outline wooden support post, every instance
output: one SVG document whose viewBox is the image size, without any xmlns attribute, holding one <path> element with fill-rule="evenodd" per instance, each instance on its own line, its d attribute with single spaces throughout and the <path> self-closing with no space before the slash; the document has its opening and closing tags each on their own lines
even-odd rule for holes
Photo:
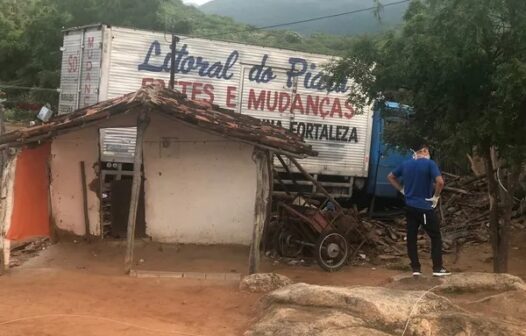
<svg viewBox="0 0 526 336">
<path fill-rule="evenodd" d="M 89 219 L 88 206 L 86 178 L 85 163 L 84 161 L 80 161 L 81 182 L 82 186 L 83 206 L 84 221 L 85 233 L 84 237 L 88 242 L 90 239 L 90 224 Z"/>
<path fill-rule="evenodd" d="M 272 212 L 273 201 L 274 185 L 274 153 L 269 151 L 268 152 L 267 168 L 269 179 L 269 192 L 264 226 L 263 228 L 261 248 L 263 252 L 267 252 L 267 246 L 269 225 L 269 217 Z"/>
<path fill-rule="evenodd" d="M 271 184 L 268 161 L 270 160 L 268 151 L 255 148 L 253 157 L 256 164 L 257 176 L 257 184 L 255 206 L 255 220 L 249 256 L 249 274 L 257 273 L 259 269 L 260 255 L 260 248 L 261 238 L 267 217 L 270 192 L 270 184 Z"/>
<path fill-rule="evenodd" d="M 8 231 L 11 223 L 11 218 L 14 202 L 13 192 L 14 190 L 14 181 L 16 166 L 17 156 L 13 155 L 5 163 L 2 174 L 2 178 L 0 200 L 1 204 L 0 215 L 0 244 L 2 252 L 0 254 L 0 258 L 2 262 L 0 266 L 5 271 L 9 270 L 10 256 L 10 241 L 6 237 Z"/>
<path fill-rule="evenodd" d="M 282 166 L 285 170 L 286 172 L 290 177 L 293 183 L 293 184 L 298 185 L 297 181 L 296 180 L 290 170 L 288 166 L 281 156 L 281 155 L 276 153 L 276 156 L 280 162 Z"/>
<path fill-rule="evenodd" d="M 133 256 L 137 210 L 139 202 L 142 177 L 142 168 L 143 140 L 145 131 L 149 123 L 149 118 L 145 111 L 140 113 L 137 122 L 137 128 L 136 143 L 134 161 L 134 168 L 133 181 L 131 191 L 131 196 L 129 212 L 127 228 L 127 245 L 125 259 L 125 272 L 128 273 L 131 271 L 133 260 Z"/>
</svg>

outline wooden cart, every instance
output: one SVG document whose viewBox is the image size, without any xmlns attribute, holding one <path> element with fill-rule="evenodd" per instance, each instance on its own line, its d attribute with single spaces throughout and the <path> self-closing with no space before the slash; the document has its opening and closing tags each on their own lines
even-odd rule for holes
<svg viewBox="0 0 526 336">
<path fill-rule="evenodd" d="M 359 219 L 356 213 L 345 209 L 309 174 L 293 158 L 289 158 L 290 162 L 309 180 L 316 185 L 316 190 L 323 196 L 323 200 L 299 192 L 294 194 L 287 192 L 289 201 L 281 201 L 277 203 L 277 229 L 275 233 L 275 247 L 280 256 L 292 258 L 301 256 L 309 250 L 321 268 L 330 272 L 339 270 L 353 257 L 366 240 L 365 235 L 361 232 Z M 276 155 L 286 172 L 290 174 L 291 170 L 280 155 Z M 358 243 L 352 246 L 351 241 Z"/>
</svg>

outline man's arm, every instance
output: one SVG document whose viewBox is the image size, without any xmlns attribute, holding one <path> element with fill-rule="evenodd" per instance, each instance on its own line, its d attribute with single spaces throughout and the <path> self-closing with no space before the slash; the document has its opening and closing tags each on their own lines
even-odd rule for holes
<svg viewBox="0 0 526 336">
<path fill-rule="evenodd" d="M 427 201 L 432 202 L 431 206 L 434 210 L 438 204 L 439 199 L 445 183 L 443 178 L 438 167 L 434 161 L 430 161 L 431 163 L 431 174 L 434 179 L 435 185 L 435 189 L 433 197 L 424 199 Z"/>
<path fill-rule="evenodd" d="M 393 187 L 400 192 L 403 193 L 402 190 L 403 189 L 402 186 L 395 175 L 392 172 L 387 176 L 388 180 Z"/>
<path fill-rule="evenodd" d="M 434 180 L 435 185 L 434 196 L 439 197 L 444 187 L 445 183 L 437 164 L 434 161 L 430 160 L 430 170 L 431 176 Z"/>
<path fill-rule="evenodd" d="M 445 183 L 443 177 L 440 175 L 435 177 L 435 189 L 434 196 L 440 196 L 441 193 L 445 185 Z"/>
</svg>

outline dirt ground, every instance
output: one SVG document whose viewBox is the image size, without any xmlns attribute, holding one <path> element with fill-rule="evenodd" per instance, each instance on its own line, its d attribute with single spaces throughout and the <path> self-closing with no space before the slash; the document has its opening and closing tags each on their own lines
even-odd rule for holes
<svg viewBox="0 0 526 336">
<path fill-rule="evenodd" d="M 96 242 L 89 244 L 81 242 L 62 242 L 42 250 L 38 255 L 0 277 L 0 335 L 106 335 L 111 336 L 132 335 L 201 335 L 206 336 L 241 335 L 257 316 L 260 295 L 238 291 L 237 282 L 229 281 L 159 278 L 136 278 L 123 275 L 123 244 L 118 242 Z M 136 251 L 137 269 L 155 270 L 246 273 L 248 253 L 243 247 L 226 248 L 214 251 L 195 247 L 177 247 L 155 244 L 138 244 Z M 277 264 L 270 260 L 264 260 L 263 271 L 272 271 L 289 276 L 295 281 L 326 285 L 386 285 L 391 277 L 401 273 L 392 266 L 366 264 L 361 266 L 350 266 L 337 273 L 325 273 L 315 265 L 307 267 Z M 453 265 L 454 256 L 446 256 L 447 265 L 455 271 L 491 271 L 490 247 L 486 244 L 464 247 L 457 261 Z M 510 253 L 510 273 L 526 278 L 526 232 L 514 232 Z M 453 298 L 456 302 L 473 311 L 479 310 L 496 317 L 506 316 L 506 312 L 496 312 L 484 305 L 471 303 L 489 293 L 482 293 L 476 296 L 460 296 Z M 513 310 L 522 313 L 525 309 L 514 306 Z M 430 266 L 423 270 L 430 273 Z M 420 256 L 426 260 L 428 256 Z"/>
</svg>

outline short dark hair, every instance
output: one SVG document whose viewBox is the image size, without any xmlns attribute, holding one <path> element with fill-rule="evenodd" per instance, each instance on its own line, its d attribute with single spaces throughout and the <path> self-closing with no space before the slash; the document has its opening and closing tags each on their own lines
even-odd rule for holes
<svg viewBox="0 0 526 336">
<path fill-rule="evenodd" d="M 430 148 L 430 146 L 426 143 L 421 144 L 418 148 L 417 151 L 420 150 L 425 149 L 429 150 Z"/>
<path fill-rule="evenodd" d="M 430 148 L 430 147 L 427 142 L 421 140 L 419 141 L 415 141 L 412 145 L 411 149 L 415 150 L 413 151 L 418 151 L 423 149 L 425 148 L 429 150 Z"/>
</svg>

